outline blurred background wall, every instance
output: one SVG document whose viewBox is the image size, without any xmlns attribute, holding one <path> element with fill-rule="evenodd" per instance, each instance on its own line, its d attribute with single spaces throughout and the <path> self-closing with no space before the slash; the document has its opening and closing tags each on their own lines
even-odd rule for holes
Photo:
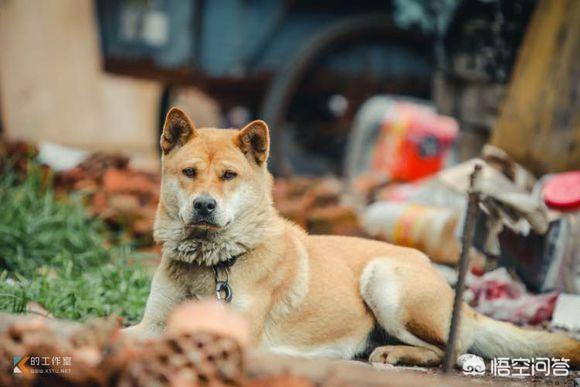
<svg viewBox="0 0 580 387">
<path fill-rule="evenodd" d="M 120 151 L 129 155 L 135 165 L 147 168 L 155 168 L 157 161 L 157 131 L 158 113 L 157 109 L 161 88 L 158 82 L 107 74 L 101 70 L 101 59 L 94 6 L 91 0 L 11 0 L 0 2 L 0 99 L 5 134 L 8 139 L 21 139 L 35 142 L 48 141 L 89 150 Z"/>
<path fill-rule="evenodd" d="M 490 140 L 539 175 L 574 168 L 580 159 L 578 106 L 579 32 L 577 19 L 580 9 L 578 0 L 540 1 L 533 24 L 527 25 L 536 6 L 536 0 L 447 0 L 443 1 L 395 0 L 382 2 L 371 0 L 252 0 L 182 0 L 0 0 L 0 121 L 6 140 L 27 140 L 34 143 L 51 142 L 92 151 L 119 152 L 129 156 L 134 166 L 155 170 L 158 164 L 158 135 L 165 110 L 176 105 L 184 109 L 198 126 L 239 127 L 253 118 L 266 119 L 272 131 L 272 156 L 269 167 L 277 175 L 344 175 L 358 116 L 364 115 L 360 107 L 373 96 L 413 97 L 458 120 L 459 128 L 452 159 L 462 161 L 478 155 L 483 145 Z"/>
</svg>

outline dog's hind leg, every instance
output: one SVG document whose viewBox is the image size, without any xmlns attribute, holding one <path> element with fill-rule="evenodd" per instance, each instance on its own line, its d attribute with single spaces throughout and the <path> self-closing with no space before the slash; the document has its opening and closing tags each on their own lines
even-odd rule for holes
<svg viewBox="0 0 580 387">
<path fill-rule="evenodd" d="M 360 279 L 360 288 L 361 296 L 372 311 L 378 324 L 390 335 L 407 345 L 378 347 L 372 354 L 370 360 L 394 364 L 427 365 L 436 365 L 441 362 L 447 339 L 453 300 L 453 292 L 446 282 L 428 262 L 412 261 L 405 261 L 389 258 L 378 258 L 368 263 L 364 269 Z M 457 349 L 460 353 L 471 345 L 470 329 L 471 319 L 464 319 Z"/>
</svg>

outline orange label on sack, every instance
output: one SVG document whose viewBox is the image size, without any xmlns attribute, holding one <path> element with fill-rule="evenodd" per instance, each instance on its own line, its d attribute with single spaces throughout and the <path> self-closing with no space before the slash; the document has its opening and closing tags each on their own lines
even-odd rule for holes
<svg viewBox="0 0 580 387">
<path fill-rule="evenodd" d="M 400 245 L 412 247 L 416 247 L 420 241 L 416 240 L 418 234 L 417 231 L 422 226 L 425 215 L 428 210 L 426 207 L 419 205 L 409 205 L 403 212 L 394 225 L 393 234 L 393 243 Z"/>
</svg>

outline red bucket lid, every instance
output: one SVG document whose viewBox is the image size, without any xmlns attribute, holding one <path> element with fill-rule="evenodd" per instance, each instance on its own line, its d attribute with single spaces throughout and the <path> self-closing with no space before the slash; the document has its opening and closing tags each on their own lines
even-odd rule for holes
<svg viewBox="0 0 580 387">
<path fill-rule="evenodd" d="M 545 185 L 543 191 L 544 201 L 549 206 L 564 209 L 573 209 L 576 207 L 580 207 L 580 171 L 571 171 L 554 175 Z"/>
</svg>

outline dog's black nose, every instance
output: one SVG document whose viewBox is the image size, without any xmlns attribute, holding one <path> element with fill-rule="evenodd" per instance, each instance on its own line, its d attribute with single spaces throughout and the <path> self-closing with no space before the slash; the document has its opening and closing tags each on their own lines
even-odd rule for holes
<svg viewBox="0 0 580 387">
<path fill-rule="evenodd" d="M 202 216 L 207 216 L 211 214 L 215 209 L 217 205 L 216 200 L 209 196 L 201 196 L 194 200 L 193 205 L 196 213 Z"/>
</svg>

